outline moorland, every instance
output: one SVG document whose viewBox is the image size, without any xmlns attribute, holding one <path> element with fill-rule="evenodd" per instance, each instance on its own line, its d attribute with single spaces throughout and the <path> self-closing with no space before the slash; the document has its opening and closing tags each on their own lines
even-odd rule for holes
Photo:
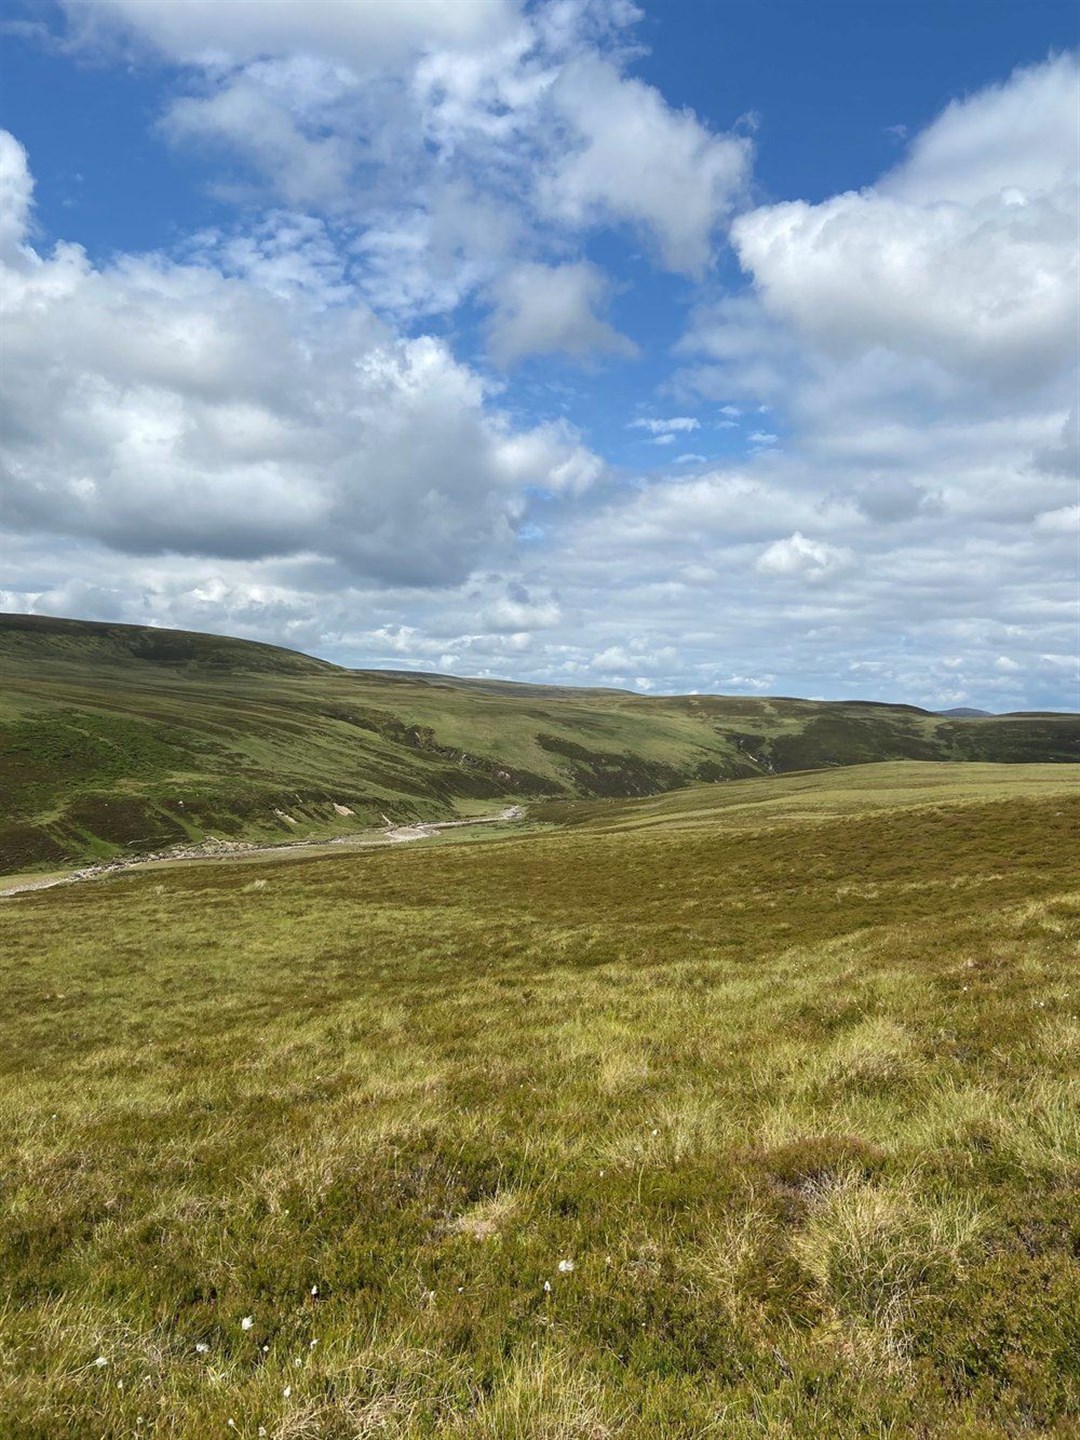
<svg viewBox="0 0 1080 1440">
<path fill-rule="evenodd" d="M 8 1433 L 31 1440 L 92 1436 L 588 1440 L 1075 1435 L 1080 1406 L 1080 1160 L 1076 767 L 899 761 L 695 785 L 643 799 L 558 798 L 537 802 L 516 833 L 484 841 L 473 828 L 397 849 L 163 865 L 0 900 L 3 1176 L 0 1408 Z"/>
</svg>

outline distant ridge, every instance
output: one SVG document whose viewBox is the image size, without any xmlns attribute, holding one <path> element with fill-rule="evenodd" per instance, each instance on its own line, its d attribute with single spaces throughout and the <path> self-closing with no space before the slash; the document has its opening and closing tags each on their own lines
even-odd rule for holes
<svg viewBox="0 0 1080 1440">
<path fill-rule="evenodd" d="M 286 673 L 320 673 L 338 670 L 337 666 L 294 650 L 257 641 L 235 638 L 209 633 L 108 622 L 85 621 L 37 615 L 0 613 L 0 642 L 4 659 L 22 654 L 43 660 L 98 659 L 103 663 L 133 660 L 164 666 L 224 671 L 276 671 Z"/>
<path fill-rule="evenodd" d="M 268 841 L 338 835 L 392 821 L 447 819 L 547 797 L 649 796 L 690 784 L 890 760 L 1060 762 L 1080 759 L 1079 717 L 1059 714 L 936 715 L 909 705 L 716 695 L 658 696 L 391 671 L 351 671 L 279 646 L 203 633 L 25 615 L 0 615 L 0 870 L 136 854 L 207 839 Z"/>
<path fill-rule="evenodd" d="M 974 708 L 962 707 L 957 707 L 936 712 L 944 717 L 959 718 L 987 718 L 992 716 L 993 712 Z"/>
</svg>

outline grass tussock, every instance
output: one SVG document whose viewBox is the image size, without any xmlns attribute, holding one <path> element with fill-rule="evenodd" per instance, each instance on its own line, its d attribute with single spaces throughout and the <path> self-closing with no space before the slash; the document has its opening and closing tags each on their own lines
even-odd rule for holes
<svg viewBox="0 0 1080 1440">
<path fill-rule="evenodd" d="M 1080 1153 L 1074 801 L 1014 775 L 1007 795 L 960 769 L 916 805 L 888 766 L 877 775 L 792 784 L 787 816 L 778 780 L 752 815 L 714 789 L 650 801 L 520 839 L 262 864 L 189 865 L 21 895 L 0 905 L 2 1213 L 0 1224 L 0 1430 L 21 1440 L 93 1437 L 457 1440 L 619 1440 L 833 1436 L 1002 1437 L 1076 1433 L 1080 1342 Z"/>
<path fill-rule="evenodd" d="M 987 1222 L 967 1199 L 951 1196 L 932 1200 L 920 1194 L 913 1176 L 887 1188 L 850 1175 L 841 1181 L 825 1181 L 811 1198 L 809 1215 L 793 1240 L 793 1256 L 813 1278 L 821 1304 L 839 1318 L 853 1323 L 861 1333 L 875 1335 L 886 1353 L 898 1359 L 906 1357 L 913 1317 L 922 1298 L 952 1286 Z"/>
</svg>

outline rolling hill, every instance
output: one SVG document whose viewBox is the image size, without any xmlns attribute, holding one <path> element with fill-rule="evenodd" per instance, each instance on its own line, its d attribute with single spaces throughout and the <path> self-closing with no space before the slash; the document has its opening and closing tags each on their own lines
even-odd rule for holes
<svg viewBox="0 0 1080 1440">
<path fill-rule="evenodd" d="M 336 835 L 391 821 L 472 815 L 506 801 L 654 795 L 692 783 L 891 760 L 1054 762 L 1080 759 L 1080 724 L 1075 716 L 1047 713 L 968 718 L 940 716 L 906 705 L 714 696 L 645 696 L 614 690 L 572 689 L 389 671 L 352 671 L 286 649 L 214 635 L 22 615 L 0 615 L 0 871 L 146 852 L 211 837 L 268 841 Z"/>
</svg>

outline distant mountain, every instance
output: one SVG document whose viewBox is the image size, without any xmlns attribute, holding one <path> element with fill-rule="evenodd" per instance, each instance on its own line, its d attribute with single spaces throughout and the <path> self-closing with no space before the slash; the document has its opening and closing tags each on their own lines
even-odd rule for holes
<svg viewBox="0 0 1080 1440">
<path fill-rule="evenodd" d="M 215 635 L 20 615 L 0 615 L 0 870 L 142 852 L 209 837 L 262 840 L 331 836 L 393 820 L 446 818 L 539 797 L 606 797 L 656 794 L 688 784 L 886 760 L 1065 761 L 1080 759 L 1080 720 L 1059 713 L 992 716 L 936 715 L 909 705 L 707 695 L 654 697 L 613 690 L 574 689 L 385 671 L 351 671 L 291 650 Z"/>
<path fill-rule="evenodd" d="M 957 707 L 936 712 L 934 712 L 944 717 L 959 718 L 986 718 L 991 717 L 993 713 L 980 709 L 964 707 Z"/>
</svg>

